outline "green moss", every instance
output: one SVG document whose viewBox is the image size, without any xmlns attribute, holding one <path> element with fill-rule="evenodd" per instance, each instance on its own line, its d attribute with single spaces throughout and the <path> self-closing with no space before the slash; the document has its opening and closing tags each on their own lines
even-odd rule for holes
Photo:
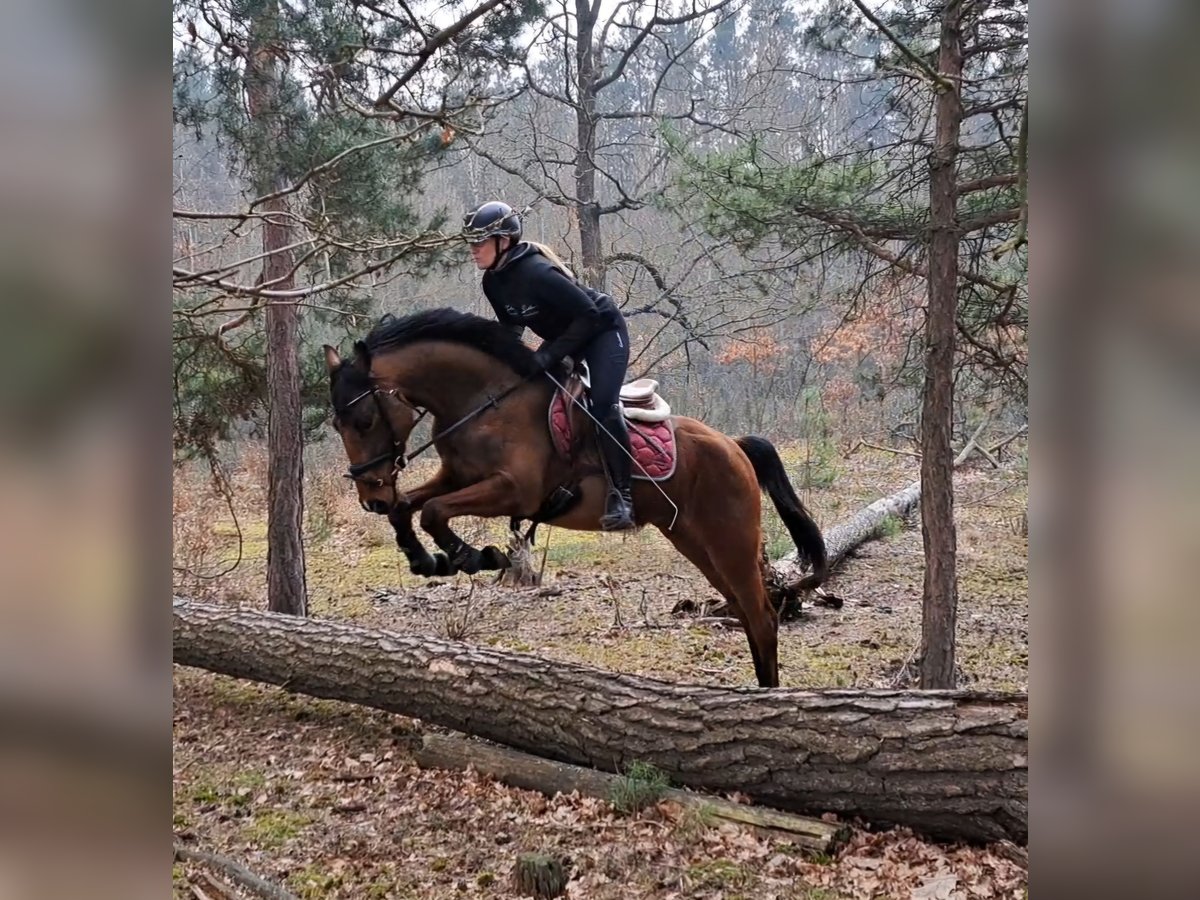
<svg viewBox="0 0 1200 900">
<path fill-rule="evenodd" d="M 258 789 L 266 786 L 266 776 L 261 772 L 250 770 L 245 770 L 235 773 L 231 778 L 230 783 L 235 788 L 241 788 Z"/>
<path fill-rule="evenodd" d="M 312 820 L 307 814 L 287 810 L 264 810 L 255 814 L 248 822 L 244 830 L 245 837 L 257 846 L 267 849 L 277 849 L 293 838 L 297 837 Z"/>
<path fill-rule="evenodd" d="M 694 864 L 687 869 L 687 877 L 696 883 L 697 887 L 716 889 L 743 889 L 751 887 L 757 882 L 757 877 L 751 870 L 725 858 L 718 858 Z"/>
<path fill-rule="evenodd" d="M 369 900 L 382 900 L 392 895 L 396 885 L 391 879 L 377 878 L 368 885 L 362 895 Z"/>
<path fill-rule="evenodd" d="M 200 804 L 220 804 L 224 801 L 225 797 L 224 793 L 216 786 L 204 783 L 202 783 L 193 787 L 190 793 L 190 799 L 194 802 Z"/>
<path fill-rule="evenodd" d="M 816 688 L 852 687 L 866 679 L 867 674 L 878 666 L 882 654 L 887 654 L 882 645 L 874 647 L 858 644 L 827 643 L 811 647 L 804 646 L 792 647 L 785 658 L 780 658 L 781 676 L 785 678 L 789 686 Z"/>
<path fill-rule="evenodd" d="M 325 872 L 315 865 L 310 865 L 305 868 L 291 873 L 287 880 L 289 885 L 302 900 L 320 900 L 336 888 L 342 884 L 342 877 Z"/>
</svg>

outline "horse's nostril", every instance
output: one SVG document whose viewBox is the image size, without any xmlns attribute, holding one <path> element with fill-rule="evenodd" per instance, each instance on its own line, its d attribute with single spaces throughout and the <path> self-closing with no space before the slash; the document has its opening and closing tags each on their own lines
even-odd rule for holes
<svg viewBox="0 0 1200 900">
<path fill-rule="evenodd" d="M 366 509 L 372 513 L 381 514 L 386 514 L 388 511 L 388 507 L 386 503 L 380 500 L 370 500 L 364 504 Z"/>
</svg>

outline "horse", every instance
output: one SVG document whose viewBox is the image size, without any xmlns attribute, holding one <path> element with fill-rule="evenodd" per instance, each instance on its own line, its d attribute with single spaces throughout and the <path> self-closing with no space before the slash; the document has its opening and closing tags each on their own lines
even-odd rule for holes
<svg viewBox="0 0 1200 900">
<path fill-rule="evenodd" d="M 534 353 L 507 325 L 472 314 L 443 307 L 398 318 L 386 314 L 344 360 L 333 346 L 324 345 L 335 427 L 350 464 L 345 477 L 353 480 L 363 510 L 387 516 L 414 574 L 439 575 L 506 569 L 510 560 L 498 547 L 470 547 L 448 525 L 455 517 L 508 517 L 515 531 L 521 521 L 583 531 L 599 531 L 607 485 L 579 368 L 572 362 L 545 374 L 534 364 Z M 778 687 L 777 614 L 767 593 L 768 562 L 761 525 L 762 493 L 767 493 L 811 572 L 798 582 L 796 589 L 816 588 L 827 577 L 827 550 L 820 529 L 791 486 L 777 449 L 759 436 L 729 437 L 695 418 L 672 414 L 660 423 L 674 443 L 673 465 L 667 476 L 652 477 L 635 464 L 632 486 L 635 527 L 655 526 L 725 599 L 746 634 L 759 686 Z M 440 458 L 440 469 L 424 484 L 402 490 L 397 481 L 408 461 L 433 446 Z M 555 396 L 567 399 L 573 444 L 556 445 L 549 418 Z M 432 440 L 410 452 L 407 439 L 425 414 L 432 415 Z M 443 552 L 430 555 L 415 533 L 411 519 L 418 512 L 420 525 Z"/>
</svg>

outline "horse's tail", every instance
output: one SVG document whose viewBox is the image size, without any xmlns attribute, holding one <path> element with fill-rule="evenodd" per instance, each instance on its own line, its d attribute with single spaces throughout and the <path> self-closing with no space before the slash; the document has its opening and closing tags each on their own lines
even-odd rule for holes
<svg viewBox="0 0 1200 900">
<path fill-rule="evenodd" d="M 802 589 L 814 588 L 823 583 L 827 575 L 827 551 L 820 529 L 791 486 L 782 462 L 774 445 L 766 439 L 758 436 L 744 436 L 735 440 L 751 461 L 760 487 L 768 494 L 800 553 L 812 563 L 813 571 L 797 585 Z"/>
</svg>

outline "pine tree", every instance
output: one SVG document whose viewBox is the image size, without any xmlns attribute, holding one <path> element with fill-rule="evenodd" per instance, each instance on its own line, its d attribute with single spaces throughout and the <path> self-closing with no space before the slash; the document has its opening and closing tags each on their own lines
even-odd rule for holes
<svg viewBox="0 0 1200 900">
<path fill-rule="evenodd" d="M 305 318 L 317 326 L 367 309 L 372 281 L 398 269 L 428 270 L 445 260 L 452 238 L 442 232 L 448 211 L 422 218 L 416 204 L 423 171 L 453 145 L 458 132 L 473 128 L 498 76 L 516 55 L 515 38 L 540 5 L 485 0 L 465 10 L 457 21 L 439 28 L 419 18 L 407 3 L 381 2 L 367 6 L 346 0 L 176 0 L 175 122 L 199 141 L 210 139 L 223 149 L 237 188 L 235 205 L 211 209 L 213 194 L 200 185 L 187 193 L 196 206 L 177 206 L 174 279 L 175 445 L 178 456 L 203 455 L 216 465 L 216 450 L 240 417 L 257 417 L 266 404 L 269 453 L 268 602 L 270 609 L 305 615 L 304 559 L 301 538 L 305 398 L 315 400 L 319 384 L 315 359 L 304 373 L 300 352 Z"/>
</svg>

